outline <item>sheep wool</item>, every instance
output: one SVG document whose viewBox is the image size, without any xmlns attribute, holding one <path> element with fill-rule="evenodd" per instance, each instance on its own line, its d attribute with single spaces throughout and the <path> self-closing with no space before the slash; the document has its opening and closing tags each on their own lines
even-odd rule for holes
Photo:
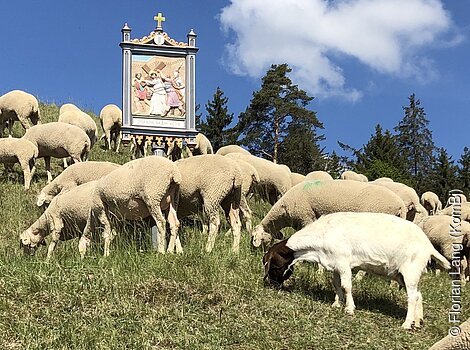
<svg viewBox="0 0 470 350">
<path fill-rule="evenodd" d="M 470 319 L 468 319 L 460 325 L 460 334 L 456 336 L 448 335 L 433 345 L 429 350 L 466 350 L 470 349 Z"/>
<path fill-rule="evenodd" d="M 212 154 L 214 153 L 213 148 L 210 141 L 209 140 L 204 134 L 200 133 L 199 132 L 196 136 L 195 140 L 196 144 L 194 148 L 193 155 L 199 155 Z"/>
<path fill-rule="evenodd" d="M 62 105 L 59 110 L 59 116 L 65 112 L 68 111 L 80 111 L 80 109 L 75 105 L 71 103 L 67 103 Z"/>
<path fill-rule="evenodd" d="M 6 138 L 4 139 L 0 139 L 0 163 L 8 164 L 19 163 L 23 171 L 24 179 L 24 184 L 25 190 L 29 189 L 32 177 L 34 175 L 35 167 L 35 160 L 38 156 L 38 150 L 35 145 L 26 139 L 12 138 Z"/>
<path fill-rule="evenodd" d="M 277 202 L 273 206 L 253 232 L 253 245 L 257 247 L 264 243 L 269 243 L 273 237 L 282 238 L 281 228 L 290 227 L 300 229 L 324 215 L 337 212 L 374 212 L 391 214 L 404 218 L 406 211 L 405 205 L 399 196 L 386 188 L 352 180 L 331 180 L 323 181 L 318 180 L 314 181 L 306 181 L 293 187 Z"/>
<path fill-rule="evenodd" d="M 306 180 L 306 176 L 295 172 L 291 172 L 291 186 L 294 186 Z"/>
<path fill-rule="evenodd" d="M 363 174 L 359 174 L 351 170 L 347 170 L 341 174 L 341 179 L 346 180 L 352 180 L 362 182 L 368 182 L 368 178 L 364 175 Z"/>
<path fill-rule="evenodd" d="M 105 146 L 111 151 L 111 142 L 114 141 L 114 146 L 115 152 L 118 152 L 121 140 L 122 117 L 122 113 L 121 109 L 117 106 L 113 104 L 108 104 L 101 109 L 100 116 L 100 122 L 104 133 L 103 134 L 100 139 L 105 139 Z"/>
<path fill-rule="evenodd" d="M 324 171 L 313 171 L 306 175 L 305 180 L 333 180 L 333 177 L 328 173 Z"/>
<path fill-rule="evenodd" d="M 90 147 L 92 147 L 96 142 L 98 138 L 98 133 L 96 124 L 92 117 L 91 117 L 86 113 L 79 110 L 75 110 L 71 109 L 64 112 L 59 115 L 58 122 L 66 123 L 77 126 L 83 130 L 89 137 L 91 142 Z"/>
<path fill-rule="evenodd" d="M 8 121 L 9 135 L 11 135 L 12 128 L 14 121 L 19 121 L 25 130 L 29 129 L 31 126 L 30 122 L 35 125 L 41 122 L 39 106 L 38 100 L 32 95 L 20 90 L 14 90 L 0 96 L 0 137 L 2 136 L 5 125 Z"/>
<path fill-rule="evenodd" d="M 465 221 L 470 222 L 470 203 L 468 202 L 463 202 L 460 204 L 456 204 L 447 207 L 441 211 L 438 212 L 439 215 L 454 216 L 459 216 L 461 220 Z"/>
<path fill-rule="evenodd" d="M 425 192 L 421 195 L 421 203 L 428 212 L 430 216 L 438 213 L 436 212 L 442 210 L 442 204 L 438 196 L 434 192 L 429 191 Z"/>
<path fill-rule="evenodd" d="M 251 155 L 251 153 L 243 148 L 237 145 L 228 145 L 222 147 L 217 150 L 216 154 L 222 155 L 226 155 L 230 153 L 241 153 L 247 155 Z"/>
<path fill-rule="evenodd" d="M 37 206 L 41 206 L 44 204 L 49 204 L 56 195 L 69 190 L 75 187 L 91 181 L 97 180 L 120 167 L 121 165 L 110 162 L 89 161 L 87 162 L 82 162 L 73 164 L 67 168 L 50 183 L 45 186 L 37 196 Z"/>
</svg>

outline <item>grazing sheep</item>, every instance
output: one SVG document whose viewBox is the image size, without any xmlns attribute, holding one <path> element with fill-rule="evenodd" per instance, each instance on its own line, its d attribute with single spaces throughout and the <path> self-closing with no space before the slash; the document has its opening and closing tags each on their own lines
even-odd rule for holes
<svg viewBox="0 0 470 350">
<path fill-rule="evenodd" d="M 350 180 L 362 182 L 368 182 L 368 180 L 366 176 L 362 174 L 359 174 L 351 170 L 347 170 L 341 174 L 341 179 L 344 180 Z"/>
<path fill-rule="evenodd" d="M 450 216 L 457 215 L 461 218 L 460 219 L 465 221 L 470 222 L 470 203 L 466 202 L 464 202 L 460 204 L 455 204 L 451 206 L 449 206 L 442 210 L 437 213 L 439 215 L 445 215 Z"/>
<path fill-rule="evenodd" d="M 294 186 L 306 180 L 306 176 L 298 173 L 292 172 L 291 173 L 291 186 Z"/>
<path fill-rule="evenodd" d="M 25 130 L 29 129 L 31 125 L 28 120 L 30 120 L 33 125 L 40 124 L 40 113 L 38 100 L 32 95 L 20 90 L 14 90 L 0 96 L 0 137 L 2 137 L 5 125 L 5 123 L 8 123 L 9 135 L 11 136 L 13 124 L 15 121 L 19 121 Z"/>
<path fill-rule="evenodd" d="M 48 261 L 51 257 L 56 245 L 59 240 L 66 240 L 80 236 L 86 225 L 92 202 L 92 195 L 93 191 L 96 186 L 97 181 L 92 181 L 71 189 L 67 192 L 55 197 L 45 211 L 31 226 L 20 235 L 20 240 L 25 254 L 32 255 L 40 244 L 44 244 L 44 238 L 51 233 L 51 241 L 48 248 L 47 257 Z"/>
<path fill-rule="evenodd" d="M 418 283 L 430 257 L 434 258 L 443 268 L 450 269 L 450 264 L 432 245 L 421 229 L 414 224 L 388 214 L 378 213 L 346 213 L 342 212 L 324 216 L 296 233 L 289 238 L 271 247 L 263 258 L 265 269 L 265 280 L 280 286 L 293 272 L 294 264 L 301 261 L 321 264 L 326 269 L 333 272 L 333 284 L 336 292 L 335 301 L 332 306 L 339 307 L 341 302 L 345 301 L 345 312 L 352 315 L 355 308 L 352 292 L 352 269 L 359 269 L 397 281 L 402 286 L 406 288 L 408 303 L 406 319 L 402 325 L 403 329 L 419 328 L 423 320 L 422 296 L 418 289 Z"/>
<path fill-rule="evenodd" d="M 324 171 L 313 171 L 309 173 L 308 173 L 305 178 L 306 181 L 320 180 L 324 181 L 325 180 L 333 180 L 333 177 L 328 173 Z"/>
<path fill-rule="evenodd" d="M 50 169 L 50 158 L 53 157 L 59 158 L 72 157 L 74 162 L 80 162 L 88 158 L 88 154 L 90 149 L 90 139 L 83 130 L 76 126 L 65 123 L 57 122 L 48 123 L 34 126 L 27 130 L 23 138 L 32 142 L 39 150 L 38 158 L 44 158 L 48 179 L 48 183 L 52 181 L 52 177 Z"/>
<path fill-rule="evenodd" d="M 439 251 L 447 260 L 453 260 L 457 248 L 461 248 L 460 258 L 460 265 L 458 271 L 461 280 L 465 285 L 465 270 L 462 266 L 466 265 L 470 258 L 470 223 L 463 221 L 459 223 L 454 222 L 452 216 L 442 215 L 435 215 L 423 219 L 418 225 L 425 233 L 437 251 Z"/>
<path fill-rule="evenodd" d="M 198 155 L 213 154 L 214 152 L 211 144 L 209 140 L 204 134 L 200 133 L 198 133 L 195 138 L 196 144 L 192 153 L 194 155 Z"/>
<path fill-rule="evenodd" d="M 67 111 L 76 111 L 76 110 L 80 111 L 80 109 L 75 105 L 71 103 L 67 103 L 62 105 L 59 110 L 59 116 L 63 113 Z"/>
<path fill-rule="evenodd" d="M 382 177 L 380 178 L 379 178 L 373 181 L 379 182 L 380 181 L 394 182 L 394 180 L 388 177 Z"/>
<path fill-rule="evenodd" d="M 82 184 L 99 179 L 120 167 L 120 165 L 109 162 L 89 161 L 87 162 L 82 162 L 73 164 L 67 168 L 51 182 L 45 186 L 37 196 L 37 206 L 41 206 L 44 204 L 49 204 L 55 196 Z"/>
<path fill-rule="evenodd" d="M 438 197 L 434 192 L 429 191 L 422 193 L 421 199 L 421 203 L 427 211 L 428 211 L 429 215 L 435 215 L 438 211 L 442 210 L 442 204 Z"/>
<path fill-rule="evenodd" d="M 193 157 L 179 160 L 175 163 L 180 171 L 182 178 L 180 189 L 180 197 L 178 203 L 178 216 L 180 219 L 192 214 L 198 213 L 202 208 L 205 218 L 203 219 L 209 221 L 208 231 L 209 231 L 206 247 L 207 252 L 212 251 L 215 243 L 215 239 L 220 226 L 219 207 L 222 207 L 229 223 L 233 234 L 233 239 L 232 252 L 238 252 L 241 232 L 241 226 L 239 212 L 243 179 L 240 168 L 235 161 L 227 157 L 216 155 L 200 155 Z"/>
<path fill-rule="evenodd" d="M 230 153 L 240 153 L 248 155 L 251 155 L 251 153 L 243 148 L 237 145 L 229 145 L 221 147 L 217 150 L 216 154 L 222 155 L 226 155 Z"/>
<path fill-rule="evenodd" d="M 257 170 L 260 180 L 259 184 L 256 188 L 260 189 L 261 194 L 264 198 L 268 199 L 271 204 L 274 204 L 278 199 L 281 196 L 285 193 L 292 187 L 291 182 L 291 174 L 287 167 L 282 165 L 278 165 L 270 161 L 255 156 L 238 153 L 230 153 L 230 157 L 233 159 L 240 159 L 249 163 Z"/>
<path fill-rule="evenodd" d="M 433 345 L 429 350 L 466 350 L 470 349 L 470 319 L 468 319 L 460 325 L 460 333 L 455 335 L 448 334 L 448 335 Z"/>
<path fill-rule="evenodd" d="M 109 256 L 110 250 L 110 244 L 116 233 L 112 227 L 112 218 L 119 220 L 137 220 L 151 217 L 155 222 L 158 232 L 157 252 L 165 253 L 166 237 L 166 220 L 169 224 L 171 235 L 168 247 L 168 252 L 173 252 L 176 247 L 176 252 L 182 252 L 181 244 L 178 235 L 179 222 L 176 213 L 175 203 L 179 195 L 179 188 L 181 181 L 181 175 L 176 165 L 165 157 L 149 156 L 148 157 L 132 160 L 98 180 L 92 195 L 91 207 L 86 226 L 79 244 L 79 249 L 82 259 L 90 242 L 90 238 L 98 223 L 103 228 L 104 250 L 104 256 Z"/>
<path fill-rule="evenodd" d="M 101 109 L 100 116 L 100 121 L 102 128 L 104 132 L 100 139 L 105 139 L 105 147 L 111 150 L 111 142 L 114 140 L 115 152 L 118 152 L 121 140 L 122 117 L 122 113 L 121 109 L 117 106 L 113 104 L 108 104 Z"/>
<path fill-rule="evenodd" d="M 98 139 L 97 135 L 98 135 L 97 127 L 95 122 L 92 117 L 85 113 L 79 110 L 68 110 L 59 115 L 58 122 L 66 123 L 69 124 L 74 125 L 80 128 L 87 134 L 90 139 L 91 144 L 90 145 L 90 149 L 95 144 Z"/>
<path fill-rule="evenodd" d="M 314 181 L 306 181 L 293 187 L 275 204 L 252 233 L 254 246 L 258 247 L 263 243 L 270 243 L 273 237 L 282 238 L 281 228 L 292 227 L 297 230 L 302 228 L 324 215 L 337 212 L 373 212 L 386 213 L 403 217 L 407 211 L 401 198 L 386 188 L 350 180 L 331 180 L 323 181 L 318 180 Z"/>
<path fill-rule="evenodd" d="M 7 138 L 5 139 L 0 139 L 0 163 L 4 163 L 6 167 L 18 162 L 23 170 L 24 178 L 24 183 L 25 191 L 29 189 L 32 177 L 34 175 L 35 167 L 35 160 L 38 156 L 38 148 L 28 140 L 16 138 Z"/>
</svg>

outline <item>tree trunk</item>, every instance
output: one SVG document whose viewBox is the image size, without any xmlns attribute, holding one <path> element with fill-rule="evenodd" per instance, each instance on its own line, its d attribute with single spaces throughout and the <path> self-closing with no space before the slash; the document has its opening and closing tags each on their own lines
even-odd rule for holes
<svg viewBox="0 0 470 350">
<path fill-rule="evenodd" d="M 273 162 L 276 163 L 277 163 L 278 154 L 279 136 L 279 118 L 277 117 L 275 117 L 274 124 L 274 143 L 273 158 Z"/>
</svg>

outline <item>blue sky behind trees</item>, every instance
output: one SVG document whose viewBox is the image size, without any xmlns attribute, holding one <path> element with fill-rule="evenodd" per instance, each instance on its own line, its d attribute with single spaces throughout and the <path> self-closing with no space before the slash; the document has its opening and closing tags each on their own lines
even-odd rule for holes
<svg viewBox="0 0 470 350">
<path fill-rule="evenodd" d="M 426 111 L 437 147 L 446 147 L 455 160 L 470 143 L 470 15 L 470 1 L 408 0 L 360 0 L 338 1 L 314 0 L 151 1 L 145 0 L 109 0 L 91 1 L 52 0 L 44 1 L 16 0 L 2 3 L 0 67 L 0 94 L 16 88 L 31 92 L 45 102 L 65 103 L 70 102 L 97 113 L 107 103 L 121 104 L 121 67 L 120 30 L 126 21 L 132 29 L 132 38 L 140 38 L 154 29 L 153 15 L 161 11 L 166 18 L 163 28 L 174 39 L 184 42 L 191 27 L 198 35 L 197 44 L 200 49 L 197 58 L 197 101 L 203 109 L 219 85 L 229 99 L 229 110 L 237 116 L 249 103 L 253 91 L 260 88 L 260 80 L 271 64 L 289 63 L 293 70 L 291 79 L 315 98 L 310 106 L 325 126 L 326 151 L 338 150 L 337 139 L 356 148 L 366 143 L 378 123 L 391 130 L 403 116 L 402 106 L 406 105 L 410 94 L 414 92 Z"/>
</svg>

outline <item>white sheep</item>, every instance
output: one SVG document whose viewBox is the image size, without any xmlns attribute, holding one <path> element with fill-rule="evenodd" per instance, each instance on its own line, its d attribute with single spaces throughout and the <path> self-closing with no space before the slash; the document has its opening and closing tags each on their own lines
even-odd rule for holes
<svg viewBox="0 0 470 350">
<path fill-rule="evenodd" d="M 465 195 L 461 193 L 456 193 L 449 197 L 446 203 L 446 208 L 453 205 L 455 203 L 463 203 L 467 202 L 467 199 Z M 457 201 L 456 197 L 460 197 L 459 198 Z"/>
<path fill-rule="evenodd" d="M 470 349 L 470 319 L 468 319 L 459 326 L 460 330 L 459 334 L 452 334 L 454 335 L 449 334 L 445 337 L 439 341 L 434 344 L 429 350 L 466 350 Z"/>
<path fill-rule="evenodd" d="M 265 279 L 280 286 L 293 272 L 294 264 L 303 261 L 320 264 L 326 269 L 333 272 L 333 283 L 336 293 L 334 307 L 339 307 L 345 299 L 345 312 L 352 315 L 355 308 L 352 292 L 352 269 L 360 269 L 396 281 L 407 290 L 408 302 L 406 319 L 402 325 L 403 329 L 419 328 L 423 320 L 422 294 L 417 290 L 421 274 L 425 269 L 431 256 L 443 267 L 449 270 L 450 264 L 432 245 L 421 229 L 412 223 L 389 214 L 377 213 L 347 213 L 341 212 L 324 216 L 291 236 L 288 240 L 283 241 L 270 248 L 263 258 L 265 269 Z"/>
<path fill-rule="evenodd" d="M 4 163 L 6 168 L 14 163 L 19 163 L 23 171 L 24 177 L 24 183 L 25 191 L 29 189 L 32 177 L 35 171 L 35 161 L 38 156 L 38 150 L 35 145 L 26 139 L 14 138 L 7 138 L 3 139 L 0 139 L 0 163 Z"/>
<path fill-rule="evenodd" d="M 268 200 L 273 205 L 278 199 L 278 198 L 288 191 L 292 186 L 290 169 L 283 165 L 279 165 L 265 159 L 250 155 L 239 153 L 230 153 L 230 157 L 234 159 L 240 159 L 247 162 L 253 166 L 258 173 L 260 180 L 257 187 L 262 197 Z"/>
<path fill-rule="evenodd" d="M 154 220 L 158 231 L 157 252 L 165 253 L 166 237 L 166 220 L 169 224 L 171 236 L 168 246 L 168 251 L 173 252 L 175 248 L 177 252 L 183 252 L 178 235 L 179 222 L 175 207 L 181 181 L 181 175 L 176 165 L 165 157 L 149 156 L 144 158 L 133 160 L 125 164 L 98 180 L 92 195 L 92 203 L 86 226 L 79 244 L 80 256 L 83 257 L 90 242 L 92 234 L 97 226 L 103 227 L 104 251 L 104 256 L 110 256 L 110 244 L 115 235 L 113 219 L 121 220 L 138 220 L 150 217 Z"/>
<path fill-rule="evenodd" d="M 98 139 L 98 133 L 96 124 L 92 117 L 91 117 L 86 113 L 79 110 L 68 110 L 59 115 L 58 122 L 66 123 L 77 126 L 83 130 L 89 137 L 91 142 L 90 147 L 94 145 Z"/>
<path fill-rule="evenodd" d="M 233 238 L 232 251 L 236 253 L 239 251 L 239 245 L 241 233 L 241 224 L 239 215 L 239 211 L 241 199 L 241 191 L 243 179 L 240 168 L 235 161 L 227 157 L 216 155 L 200 155 L 179 160 L 175 163 L 180 171 L 182 179 L 180 189 L 180 197 L 178 203 L 178 216 L 180 219 L 192 214 L 196 214 L 202 210 L 204 215 L 204 226 L 209 221 L 208 230 L 208 238 L 206 246 L 206 252 L 212 251 L 215 243 L 215 239 L 220 226 L 219 209 L 221 206 L 232 229 Z"/>
<path fill-rule="evenodd" d="M 112 162 L 89 161 L 87 162 L 81 162 L 73 164 L 67 168 L 52 181 L 43 188 L 37 197 L 37 206 L 41 206 L 45 204 L 49 204 L 54 197 L 59 194 L 67 191 L 82 184 L 99 179 L 121 166 Z"/>
<path fill-rule="evenodd" d="M 8 123 L 9 135 L 11 136 L 13 124 L 15 121 L 19 121 L 25 130 L 29 129 L 31 126 L 30 122 L 35 125 L 41 123 L 39 105 L 38 100 L 32 95 L 20 90 L 14 90 L 0 96 L 0 137 L 2 137 L 4 129 L 6 123 Z"/>
<path fill-rule="evenodd" d="M 225 155 L 231 153 L 240 153 L 248 155 L 251 155 L 251 153 L 243 148 L 237 145 L 229 145 L 221 147 L 217 150 L 216 154 L 223 155 Z"/>
<path fill-rule="evenodd" d="M 418 225 L 428 237 L 435 248 L 448 260 L 454 260 L 456 249 L 461 250 L 460 257 L 460 266 L 453 266 L 460 275 L 461 280 L 465 285 L 466 275 L 465 267 L 470 258 L 470 223 L 465 221 L 455 222 L 451 216 L 443 215 L 433 215 L 425 218 L 418 223 Z"/>
<path fill-rule="evenodd" d="M 344 180 L 350 180 L 362 182 L 368 182 L 368 178 L 364 175 L 363 174 L 359 174 L 351 170 L 347 170 L 341 174 L 341 179 Z"/>
<path fill-rule="evenodd" d="M 333 178 L 328 172 L 324 171 L 312 171 L 306 175 L 305 180 L 313 181 L 314 180 L 333 180 Z"/>
<path fill-rule="evenodd" d="M 377 182 L 381 181 L 394 182 L 394 180 L 388 177 L 381 177 L 379 178 L 378 178 L 375 180 L 373 180 Z"/>
<path fill-rule="evenodd" d="M 204 134 L 200 133 L 199 132 L 196 136 L 195 140 L 196 144 L 192 153 L 194 155 L 214 154 L 213 148 L 209 140 Z"/>
<path fill-rule="evenodd" d="M 429 191 L 425 192 L 421 195 L 421 203 L 427 211 L 428 211 L 429 215 L 435 215 L 438 211 L 442 210 L 442 204 L 438 196 L 434 192 Z"/>
<path fill-rule="evenodd" d="M 80 108 L 79 108 L 75 105 L 71 103 L 66 103 L 61 106 L 59 110 L 59 116 L 63 113 L 67 111 L 76 110 L 80 111 Z"/>
<path fill-rule="evenodd" d="M 438 212 L 438 215 L 457 216 L 459 216 L 461 220 L 465 221 L 470 222 L 470 203 L 468 202 L 463 202 L 460 204 L 455 204 L 447 207 L 441 211 Z"/>
<path fill-rule="evenodd" d="M 121 140 L 122 117 L 122 113 L 121 109 L 117 106 L 113 104 L 108 104 L 101 109 L 100 116 L 100 122 L 104 133 L 99 140 L 104 139 L 105 141 L 105 146 L 111 151 L 111 142 L 114 141 L 115 152 L 118 152 Z"/>
<path fill-rule="evenodd" d="M 402 200 L 394 193 L 386 188 L 350 180 L 329 180 L 323 181 L 318 180 L 314 181 L 306 181 L 293 187 L 277 201 L 252 233 L 253 245 L 257 247 L 264 243 L 270 243 L 273 237 L 282 238 L 281 228 L 292 227 L 298 230 L 322 216 L 327 214 L 344 211 L 357 212 L 380 212 L 405 217 L 406 209 Z"/>
<path fill-rule="evenodd" d="M 44 244 L 44 238 L 50 234 L 51 238 L 48 249 L 47 256 L 47 261 L 51 258 L 56 245 L 59 240 L 65 240 L 77 237 L 81 235 L 86 225 L 92 202 L 92 194 L 97 182 L 98 181 L 92 181 L 76 187 L 56 197 L 51 201 L 49 206 L 41 216 L 27 229 L 20 234 L 20 240 L 25 254 L 32 255 L 40 244 Z"/>
<path fill-rule="evenodd" d="M 291 172 L 291 186 L 294 186 L 306 180 L 306 176 L 295 172 Z"/>
<path fill-rule="evenodd" d="M 90 139 L 83 130 L 76 126 L 65 123 L 57 122 L 47 123 L 33 126 L 27 130 L 23 138 L 33 143 L 39 149 L 38 158 L 44 158 L 48 179 L 48 183 L 52 181 L 52 177 L 50 167 L 50 158 L 53 157 L 59 158 L 72 157 L 74 162 L 80 162 L 87 159 L 90 148 Z"/>
</svg>

